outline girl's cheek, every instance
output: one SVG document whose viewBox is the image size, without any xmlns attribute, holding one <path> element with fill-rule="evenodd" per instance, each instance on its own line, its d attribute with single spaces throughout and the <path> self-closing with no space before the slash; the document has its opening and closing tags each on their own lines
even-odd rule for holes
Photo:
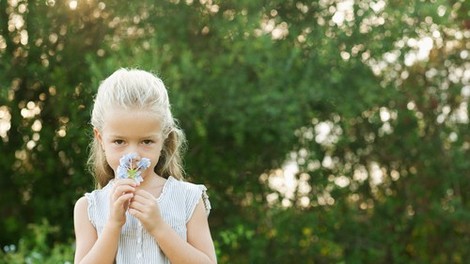
<svg viewBox="0 0 470 264">
<path fill-rule="evenodd" d="M 121 156 L 125 154 L 129 154 L 127 153 L 131 151 L 130 150 L 124 146 L 113 146 L 112 149 L 112 151 L 116 156 L 119 155 Z"/>
</svg>

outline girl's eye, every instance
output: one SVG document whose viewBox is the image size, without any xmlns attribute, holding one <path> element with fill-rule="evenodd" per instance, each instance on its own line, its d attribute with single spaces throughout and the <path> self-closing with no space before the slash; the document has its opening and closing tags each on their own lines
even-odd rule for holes
<svg viewBox="0 0 470 264">
<path fill-rule="evenodd" d="M 117 145 L 121 145 L 125 143 L 124 142 L 123 140 L 114 140 L 113 143 Z"/>
<path fill-rule="evenodd" d="M 141 142 L 145 145 L 149 145 L 153 143 L 153 141 L 151 140 L 144 140 Z"/>
</svg>

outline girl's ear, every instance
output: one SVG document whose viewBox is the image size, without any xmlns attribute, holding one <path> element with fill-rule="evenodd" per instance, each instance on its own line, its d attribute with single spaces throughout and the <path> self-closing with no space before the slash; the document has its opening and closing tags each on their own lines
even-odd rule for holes
<svg viewBox="0 0 470 264">
<path fill-rule="evenodd" d="M 94 136 L 98 141 L 100 144 L 101 146 L 102 144 L 102 139 L 101 134 L 98 129 L 94 128 L 93 127 Z"/>
</svg>

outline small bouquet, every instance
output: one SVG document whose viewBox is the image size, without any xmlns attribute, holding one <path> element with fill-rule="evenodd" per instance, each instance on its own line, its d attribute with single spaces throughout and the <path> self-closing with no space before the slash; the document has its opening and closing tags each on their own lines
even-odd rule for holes
<svg viewBox="0 0 470 264">
<path fill-rule="evenodd" d="M 130 153 L 125 155 L 120 158 L 120 164 L 117 169 L 117 178 L 124 179 L 129 178 L 134 179 L 138 184 L 144 180 L 141 175 L 143 171 L 149 167 L 151 163 L 149 158 L 143 158 L 138 161 L 136 160 L 138 156 L 136 153 Z"/>
</svg>

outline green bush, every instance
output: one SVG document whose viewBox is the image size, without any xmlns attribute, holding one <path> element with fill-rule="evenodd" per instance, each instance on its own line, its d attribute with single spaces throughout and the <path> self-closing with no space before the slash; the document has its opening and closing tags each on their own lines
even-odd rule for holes
<svg viewBox="0 0 470 264">
<path fill-rule="evenodd" d="M 18 245 L 5 245 L 0 252 L 0 263 L 9 264 L 69 264 L 73 263 L 74 247 L 72 243 L 68 243 L 53 241 L 52 237 L 59 232 L 60 228 L 56 226 L 51 226 L 47 220 L 43 220 L 40 224 L 29 224 L 27 228 L 27 235 L 19 240 Z"/>
<path fill-rule="evenodd" d="M 174 112 L 187 136 L 189 146 L 185 161 L 189 180 L 207 184 L 213 208 L 209 219 L 220 263 L 289 263 L 298 259 L 307 263 L 461 263 L 470 258 L 470 165 L 469 96 L 470 1 L 459 0 L 411 1 L 340 1 L 328 0 L 218 1 L 148 0 L 123 2 L 119 0 L 99 1 L 0 1 L 0 216 L 0 244 L 15 245 L 3 247 L 2 259 L 10 263 L 30 261 L 40 263 L 70 261 L 72 255 L 73 203 L 94 185 L 85 167 L 90 136 L 89 117 L 94 91 L 102 79 L 119 67 L 138 67 L 159 73 L 168 87 Z M 289 195 L 269 185 L 272 176 L 287 160 L 298 164 L 297 183 Z"/>
</svg>

